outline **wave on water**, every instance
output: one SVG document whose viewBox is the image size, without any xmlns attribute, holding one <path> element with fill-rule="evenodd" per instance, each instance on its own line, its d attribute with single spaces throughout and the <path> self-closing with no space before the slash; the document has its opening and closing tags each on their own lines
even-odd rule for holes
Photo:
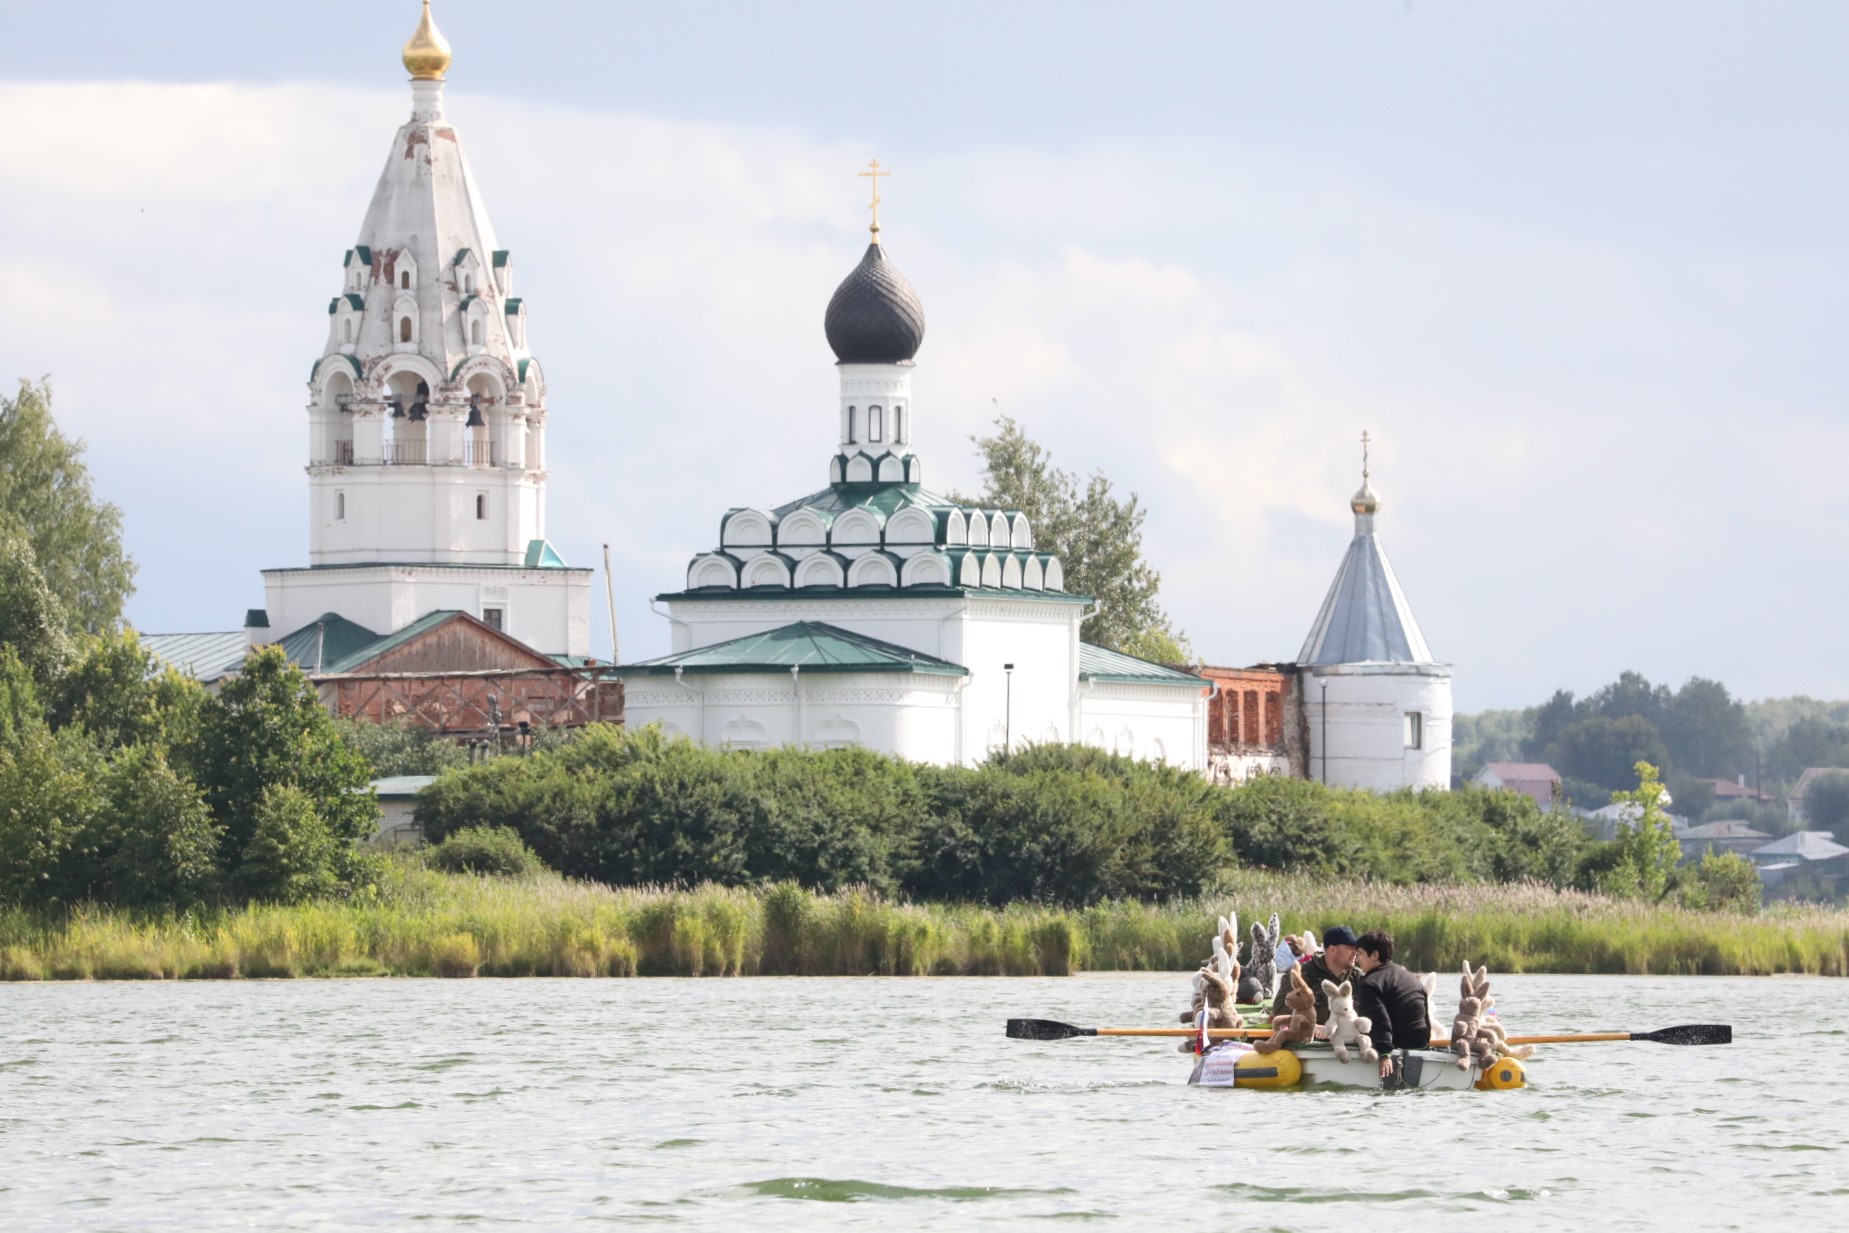
<svg viewBox="0 0 1849 1233">
<path fill-rule="evenodd" d="M 1065 1187 L 1031 1188 L 964 1186 L 938 1187 L 907 1187 L 850 1179 L 787 1177 L 747 1183 L 738 1188 L 756 1196 L 826 1202 L 861 1202 L 877 1200 L 902 1200 L 933 1199 L 954 1202 L 967 1202 L 987 1199 L 1069 1195 L 1077 1192 Z"/>
<path fill-rule="evenodd" d="M 1484 1199 L 1503 1202 L 1536 1200 L 1551 1197 L 1549 1191 L 1517 1188 L 1445 1192 L 1419 1188 L 1395 1191 L 1332 1190 L 1320 1187 L 1276 1187 L 1242 1183 L 1228 1183 L 1214 1187 L 1219 1192 L 1237 1198 L 1260 1202 L 1319 1204 L 1341 1203 L 1390 1204 L 1439 1200 L 1461 1200 Z"/>
<path fill-rule="evenodd" d="M 1009 1078 L 1004 1078 L 975 1083 L 974 1088 L 1030 1094 L 1062 1094 L 1143 1088 L 1167 1088 L 1176 1086 L 1173 1082 L 1152 1079 L 1111 1081 L 1099 1080 L 1076 1081 L 1060 1083 Z"/>
</svg>

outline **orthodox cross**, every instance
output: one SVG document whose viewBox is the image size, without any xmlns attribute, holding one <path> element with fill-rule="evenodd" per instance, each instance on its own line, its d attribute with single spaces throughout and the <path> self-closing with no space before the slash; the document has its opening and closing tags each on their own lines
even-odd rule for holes
<svg viewBox="0 0 1849 1233">
<path fill-rule="evenodd" d="M 870 204 L 871 218 L 870 230 L 877 237 L 880 227 L 878 220 L 878 207 L 881 203 L 878 187 L 878 179 L 883 176 L 888 176 L 893 173 L 880 169 L 879 160 L 875 159 L 870 162 L 868 170 L 856 173 L 861 177 L 870 178 L 872 191 Z"/>
<path fill-rule="evenodd" d="M 1369 453 L 1370 435 L 1365 429 L 1360 439 L 1363 446 L 1363 480 L 1367 480 L 1369 476 Z"/>
</svg>

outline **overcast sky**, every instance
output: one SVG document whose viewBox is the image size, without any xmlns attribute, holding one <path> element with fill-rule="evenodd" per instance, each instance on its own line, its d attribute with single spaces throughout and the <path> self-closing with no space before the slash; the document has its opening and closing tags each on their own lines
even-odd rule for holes
<svg viewBox="0 0 1849 1233">
<path fill-rule="evenodd" d="M 1601 3 L 694 5 L 437 0 L 436 16 L 456 52 L 446 99 L 503 244 L 513 251 L 550 392 L 550 535 L 574 565 L 612 543 L 624 658 L 663 653 L 668 632 L 646 599 L 676 587 L 730 505 L 779 503 L 823 486 L 837 419 L 821 311 L 865 243 L 864 163 L 881 159 L 887 251 L 921 294 L 930 324 L 915 376 L 917 441 L 932 488 L 977 486 L 970 437 L 1002 408 L 1073 471 L 1101 470 L 1148 505 L 1147 544 L 1168 608 L 1210 663 L 1294 658 L 1349 538 L 1361 430 L 1373 433 L 1381 536 L 1437 656 L 1455 663 L 1458 709 L 1524 705 L 1635 669 L 1662 680 L 1717 676 L 1741 695 L 1849 696 L 1849 439 L 1843 335 L 1849 286 L 1849 5 Z M 306 563 L 306 379 L 326 337 L 325 307 L 409 98 L 397 52 L 418 16 L 412 1 L 8 3 L 0 16 L 0 377 L 53 375 L 60 423 L 87 438 L 98 491 L 121 506 L 140 577 L 130 617 L 146 631 L 230 629 L 263 597 L 258 569 Z"/>
</svg>

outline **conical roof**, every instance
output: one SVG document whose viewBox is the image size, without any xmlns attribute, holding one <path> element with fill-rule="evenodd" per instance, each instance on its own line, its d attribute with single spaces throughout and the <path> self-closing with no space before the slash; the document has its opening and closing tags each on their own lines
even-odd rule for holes
<svg viewBox="0 0 1849 1233">
<path fill-rule="evenodd" d="M 1378 502 L 1369 488 L 1369 508 L 1363 511 L 1359 493 L 1351 507 L 1355 510 L 1356 532 L 1297 661 L 1306 666 L 1370 663 L 1432 664 L 1436 663 L 1373 528 Z"/>
<path fill-rule="evenodd" d="M 909 283 L 889 260 L 877 238 L 868 248 L 861 261 L 834 292 L 824 316 L 827 340 L 841 363 L 910 363 L 923 340 L 925 324 L 922 304 Z"/>
</svg>

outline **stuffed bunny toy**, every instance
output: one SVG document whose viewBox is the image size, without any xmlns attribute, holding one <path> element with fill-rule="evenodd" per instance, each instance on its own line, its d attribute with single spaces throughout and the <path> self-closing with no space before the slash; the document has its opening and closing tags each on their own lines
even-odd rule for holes
<svg viewBox="0 0 1849 1233">
<path fill-rule="evenodd" d="M 1494 1005 L 1486 966 L 1473 970 L 1466 960 L 1461 973 L 1459 1010 L 1452 1026 L 1450 1045 L 1460 1069 L 1487 1068 L 1502 1056 L 1520 1059 L 1532 1056 L 1532 1046 L 1512 1048 L 1507 1045 L 1506 1032 L 1496 1017 L 1489 1013 Z"/>
<path fill-rule="evenodd" d="M 1353 1046 L 1362 1060 L 1377 1061 L 1379 1056 L 1367 1034 L 1372 1026 L 1370 1017 L 1360 1016 L 1355 1012 L 1353 983 L 1349 979 L 1339 983 L 1324 979 L 1322 986 L 1329 1008 L 1327 1024 L 1329 1040 L 1338 1061 L 1349 1062 L 1349 1047 Z"/>
<path fill-rule="evenodd" d="M 1204 967 L 1196 978 L 1200 981 L 1201 995 L 1193 1010 L 1183 1016 L 1183 1021 L 1193 1026 L 1203 1026 L 1208 1029 L 1221 1028 L 1239 1028 L 1244 1026 L 1244 1019 L 1237 1011 L 1234 994 L 1237 979 L 1238 965 L 1234 960 L 1229 974 L 1214 967 Z M 1198 1036 L 1181 1041 L 1180 1052 L 1195 1052 L 1199 1040 Z"/>
<path fill-rule="evenodd" d="M 1420 984 L 1423 991 L 1426 1022 L 1435 1035 L 1438 1020 L 1435 1010 L 1435 1000 L 1438 977 L 1436 972 L 1423 974 L 1420 978 Z"/>
<path fill-rule="evenodd" d="M 1286 996 L 1286 1003 L 1290 1010 L 1289 1014 L 1272 1020 L 1272 1036 L 1254 1042 L 1254 1050 L 1262 1054 L 1267 1054 L 1289 1045 L 1312 1040 L 1317 1020 L 1314 994 L 1298 967 L 1294 967 L 1287 972 L 1290 989 Z"/>
<path fill-rule="evenodd" d="M 1265 926 L 1254 923 L 1251 927 L 1251 939 L 1248 965 L 1239 992 L 1241 1002 L 1256 1003 L 1268 1001 L 1274 996 L 1277 982 L 1276 951 L 1281 939 L 1281 928 L 1278 915 L 1274 912 Z"/>
</svg>

